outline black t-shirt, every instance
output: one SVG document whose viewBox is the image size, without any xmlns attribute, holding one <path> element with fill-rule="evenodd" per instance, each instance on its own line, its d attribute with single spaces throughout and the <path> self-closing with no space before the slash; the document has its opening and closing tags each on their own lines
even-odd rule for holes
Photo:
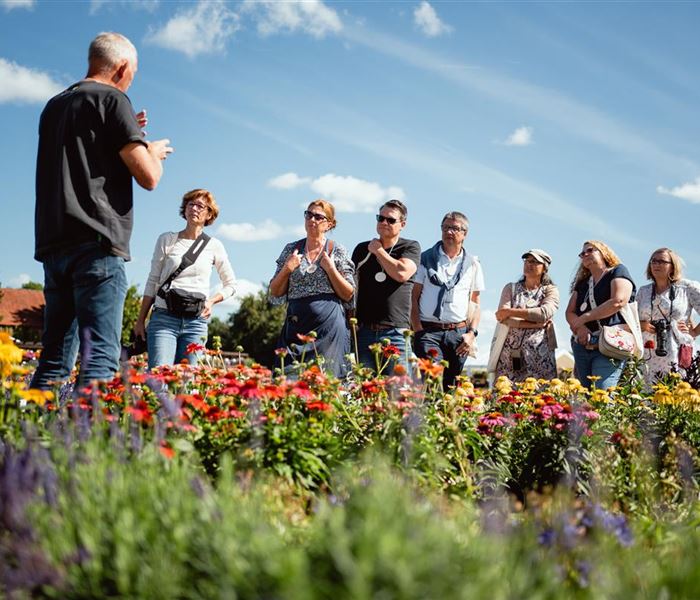
<svg viewBox="0 0 700 600">
<path fill-rule="evenodd" d="M 611 298 L 611 286 L 613 279 L 622 278 L 629 280 L 632 284 L 633 288 L 629 301 L 633 301 L 636 293 L 636 287 L 627 267 L 622 264 L 619 264 L 605 273 L 594 287 L 594 297 L 597 307 Z M 575 291 L 577 295 L 576 299 L 575 314 L 579 316 L 584 313 L 589 311 L 593 308 L 588 298 L 589 290 L 588 278 L 577 285 Z M 624 323 L 624 321 L 618 312 L 608 317 L 600 320 L 601 325 L 614 325 Z M 599 328 L 597 321 L 591 321 L 585 324 L 592 331 L 597 331 Z M 581 307 L 585 301 L 586 305 L 585 309 L 581 311 Z"/>
<path fill-rule="evenodd" d="M 35 258 L 40 261 L 47 255 L 89 240 L 97 240 L 99 235 L 113 254 L 129 259 L 129 243 L 133 222 L 133 196 L 131 175 L 118 152 L 129 143 L 138 142 L 145 143 L 128 96 L 112 86 L 92 81 L 81 81 L 49 100 L 40 118 L 36 179 L 35 235 Z"/>
<path fill-rule="evenodd" d="M 401 284 L 387 275 L 383 282 L 376 281 L 375 276 L 382 269 L 375 255 L 371 254 L 368 260 L 357 271 L 359 275 L 356 316 L 360 323 L 384 325 L 388 328 L 410 328 L 411 295 L 414 278 Z M 417 241 L 399 238 L 391 251 L 391 256 L 395 259 L 407 258 L 419 265 L 421 249 Z M 368 242 L 363 242 L 356 246 L 352 255 L 353 262 L 356 266 L 365 259 L 368 253 Z"/>
</svg>

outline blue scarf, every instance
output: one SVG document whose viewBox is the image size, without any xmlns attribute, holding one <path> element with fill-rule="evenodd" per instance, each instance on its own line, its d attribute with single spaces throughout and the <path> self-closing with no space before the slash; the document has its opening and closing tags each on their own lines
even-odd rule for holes
<svg viewBox="0 0 700 600">
<path fill-rule="evenodd" d="M 421 255 L 421 264 L 426 269 L 428 277 L 431 283 L 439 288 L 437 305 L 432 315 L 440 321 L 445 304 L 452 301 L 454 294 L 454 289 L 471 265 L 471 262 L 466 262 L 466 251 L 461 250 L 462 256 L 460 264 L 454 275 L 447 280 L 438 274 L 438 264 L 442 242 L 438 242 L 431 248 L 425 251 Z"/>
</svg>

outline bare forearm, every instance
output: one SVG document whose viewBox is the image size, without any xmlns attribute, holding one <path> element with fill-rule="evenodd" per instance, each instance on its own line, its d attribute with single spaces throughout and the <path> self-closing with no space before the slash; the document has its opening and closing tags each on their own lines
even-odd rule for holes
<svg viewBox="0 0 700 600">
<path fill-rule="evenodd" d="M 286 294 L 288 290 L 290 273 L 284 266 L 275 277 L 271 281 L 269 287 L 269 292 L 272 297 L 280 297 Z"/>
<path fill-rule="evenodd" d="M 154 302 L 155 298 L 152 296 L 144 296 L 142 299 L 141 305 L 137 321 L 145 322 L 147 316 Z"/>
<path fill-rule="evenodd" d="M 332 287 L 337 296 L 342 300 L 347 302 L 351 299 L 354 292 L 354 288 L 351 283 L 347 281 L 337 269 L 333 268 L 327 274 Z"/>
</svg>

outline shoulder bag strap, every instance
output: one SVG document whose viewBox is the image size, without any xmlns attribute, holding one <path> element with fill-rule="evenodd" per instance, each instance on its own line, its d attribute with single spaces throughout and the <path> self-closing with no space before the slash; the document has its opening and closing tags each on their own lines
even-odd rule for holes
<svg viewBox="0 0 700 600">
<path fill-rule="evenodd" d="M 170 287 L 174 279 L 183 271 L 188 267 L 195 263 L 197 259 L 211 239 L 206 233 L 202 232 L 188 250 L 183 256 L 180 264 L 177 268 L 160 287 L 157 293 L 161 298 L 165 298 L 165 293 Z"/>
</svg>

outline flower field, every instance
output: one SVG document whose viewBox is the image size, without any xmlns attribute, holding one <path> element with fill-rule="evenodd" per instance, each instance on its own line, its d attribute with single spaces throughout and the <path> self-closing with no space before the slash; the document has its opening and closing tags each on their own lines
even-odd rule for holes
<svg viewBox="0 0 700 600">
<path fill-rule="evenodd" d="M 576 379 L 533 380 L 515 385 L 501 378 L 491 390 L 477 389 L 465 378 L 448 394 L 441 390 L 442 365 L 425 359 L 398 369 L 398 375 L 376 377 L 360 368 L 344 383 L 326 376 L 314 361 L 273 372 L 255 363 L 227 366 L 214 351 L 200 367 L 181 365 L 149 372 L 134 358 L 112 382 L 74 392 L 68 385 L 49 394 L 25 389 L 34 359 L 1 337 L 0 359 L 4 388 L 0 403 L 0 593 L 10 598 L 328 598 L 696 598 L 700 587 L 700 508 L 698 484 L 700 437 L 700 392 L 675 376 L 644 394 L 631 371 L 617 390 L 587 390 Z M 393 353 L 378 348 L 380 367 Z"/>
</svg>

